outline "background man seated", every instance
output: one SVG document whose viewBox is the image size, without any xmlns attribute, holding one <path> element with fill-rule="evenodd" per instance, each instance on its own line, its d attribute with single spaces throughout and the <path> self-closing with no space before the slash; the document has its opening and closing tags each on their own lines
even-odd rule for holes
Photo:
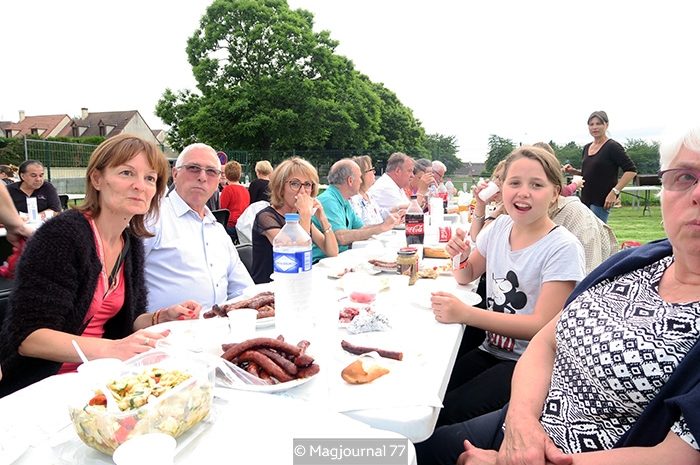
<svg viewBox="0 0 700 465">
<path fill-rule="evenodd" d="M 403 189 L 407 187 L 414 176 L 413 172 L 414 162 L 412 158 L 403 153 L 398 152 L 392 154 L 388 159 L 385 173 L 369 188 L 368 193 L 381 209 L 382 215 L 385 219 L 398 208 L 406 208 L 410 200 Z"/>
<path fill-rule="evenodd" d="M 399 215 L 391 212 L 385 219 L 383 223 L 371 226 L 364 226 L 363 222 L 355 213 L 349 200 L 354 195 L 359 192 L 361 181 L 361 169 L 352 159 L 346 158 L 338 161 L 332 165 L 327 177 L 329 186 L 318 198 L 322 205 L 338 242 L 339 252 L 346 250 L 353 242 L 367 239 L 376 234 L 392 229 L 399 221 Z M 314 243 L 313 248 L 313 260 L 316 261 L 325 256 L 321 250 Z M 323 229 L 315 216 L 311 219 L 317 227 Z"/>
</svg>

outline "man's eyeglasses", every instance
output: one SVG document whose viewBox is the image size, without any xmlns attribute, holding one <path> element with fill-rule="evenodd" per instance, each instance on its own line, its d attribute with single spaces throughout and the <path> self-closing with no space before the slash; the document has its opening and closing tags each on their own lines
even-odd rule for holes
<svg viewBox="0 0 700 465">
<path fill-rule="evenodd" d="M 698 183 L 700 170 L 696 170 L 687 168 L 676 168 L 664 170 L 659 172 L 659 176 L 663 187 L 670 191 L 686 191 Z"/>
<path fill-rule="evenodd" d="M 205 168 L 195 164 L 185 164 L 176 168 L 179 169 L 185 169 L 186 172 L 190 174 L 197 175 L 197 176 L 202 172 L 200 171 L 205 171 L 206 175 L 211 178 L 214 177 L 219 177 L 221 174 L 221 170 L 216 169 L 212 167 Z"/>
<path fill-rule="evenodd" d="M 293 190 L 297 190 L 298 191 L 303 186 L 305 190 L 310 191 L 314 188 L 314 183 L 308 181 L 303 183 L 300 181 L 295 179 L 295 180 L 288 181 L 288 183 Z"/>
<path fill-rule="evenodd" d="M 370 168 L 364 171 L 365 174 L 370 173 L 376 173 L 376 168 Z"/>
</svg>

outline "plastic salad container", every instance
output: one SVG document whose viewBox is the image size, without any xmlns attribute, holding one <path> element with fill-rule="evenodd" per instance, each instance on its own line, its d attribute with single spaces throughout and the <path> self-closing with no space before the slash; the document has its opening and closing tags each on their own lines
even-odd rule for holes
<svg viewBox="0 0 700 465">
<path fill-rule="evenodd" d="M 206 365 L 193 359 L 176 357 L 160 350 L 153 350 L 127 360 L 121 373 L 117 373 L 103 386 L 89 381 L 83 389 L 79 389 L 69 407 L 69 413 L 78 435 L 85 444 L 109 455 L 121 444 L 134 436 L 154 432 L 166 433 L 176 438 L 190 429 L 208 416 L 212 406 L 213 396 L 214 370 Z M 105 407 L 105 398 L 100 396 L 106 388 L 111 391 L 115 400 L 109 407 Z"/>
</svg>

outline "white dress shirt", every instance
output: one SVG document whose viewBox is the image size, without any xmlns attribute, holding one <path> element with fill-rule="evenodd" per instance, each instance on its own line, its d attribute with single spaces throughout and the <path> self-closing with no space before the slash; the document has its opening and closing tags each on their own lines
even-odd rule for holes
<svg viewBox="0 0 700 465">
<path fill-rule="evenodd" d="M 410 201 L 403 189 L 398 186 L 394 180 L 385 173 L 369 188 L 368 193 L 379 207 L 384 220 L 388 217 L 392 209 L 398 206 L 407 206 Z"/>
<path fill-rule="evenodd" d="M 208 208 L 203 219 L 173 190 L 161 201 L 158 221 L 152 221 L 146 226 L 155 236 L 144 240 L 145 256 L 145 277 L 148 290 L 148 311 L 151 312 L 189 299 L 197 301 L 205 308 L 221 303 L 240 294 L 246 288 L 254 284 L 229 237 L 222 225 L 218 223 Z"/>
</svg>

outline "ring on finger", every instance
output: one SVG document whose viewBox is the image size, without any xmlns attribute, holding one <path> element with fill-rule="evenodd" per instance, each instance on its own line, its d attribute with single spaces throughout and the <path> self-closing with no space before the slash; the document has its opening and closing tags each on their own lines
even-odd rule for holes
<svg viewBox="0 0 700 465">
<path fill-rule="evenodd" d="M 146 337 L 144 340 L 144 344 L 148 346 L 149 344 L 150 346 L 150 338 Z"/>
</svg>

